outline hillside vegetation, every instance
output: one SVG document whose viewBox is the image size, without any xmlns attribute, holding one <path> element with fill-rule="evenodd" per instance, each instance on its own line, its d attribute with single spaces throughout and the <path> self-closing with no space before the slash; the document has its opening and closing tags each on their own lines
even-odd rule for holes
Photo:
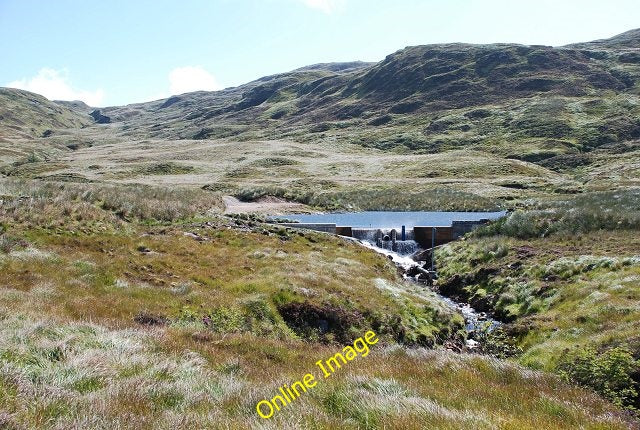
<svg viewBox="0 0 640 430">
<path fill-rule="evenodd" d="M 571 380 L 595 389 L 619 405 L 636 409 L 640 407 L 639 385 L 640 381 L 640 310 L 637 305 L 640 298 L 640 189 L 579 197 L 526 212 L 515 212 L 506 218 L 475 232 L 472 238 L 446 246 L 437 253 L 440 267 L 440 290 L 448 295 L 456 296 L 508 323 L 505 328 L 522 351 L 516 360 L 530 367 L 559 373 Z"/>
<path fill-rule="evenodd" d="M 561 47 L 449 44 L 407 47 L 376 63 L 351 62 L 312 65 L 220 91 L 181 94 L 148 103 L 96 108 L 77 102 L 55 102 L 21 90 L 0 88 L 0 428 L 303 428 L 592 429 L 639 428 L 640 289 L 640 31 L 634 30 L 612 38 Z M 510 215 L 436 251 L 439 290 L 501 320 L 500 330 L 475 334 L 479 349 L 468 351 L 463 318 L 426 288 L 404 281 L 390 260 L 343 238 L 270 226 L 254 215 L 224 216 L 223 195 L 247 201 L 277 198 L 305 203 L 309 210 L 510 210 Z M 255 405 L 368 331 L 373 329 L 382 339 L 368 357 L 360 357 L 266 422 L 255 413 Z"/>
<path fill-rule="evenodd" d="M 192 204 L 195 195 L 150 188 L 143 193 L 120 186 L 116 195 L 111 188 L 76 184 L 41 187 L 6 181 L 2 189 L 5 201 L 0 207 L 0 271 L 0 317 L 3 321 L 0 338 L 0 421 L 4 428 L 237 428 L 292 425 L 319 429 L 352 426 L 363 428 L 467 428 L 524 427 L 565 428 L 578 425 L 588 428 L 626 428 L 634 423 L 616 408 L 586 390 L 569 385 L 558 378 L 488 357 L 454 354 L 437 345 L 460 343 L 464 337 L 461 317 L 434 299 L 432 293 L 403 282 L 388 259 L 353 243 L 315 233 L 301 233 L 264 225 L 248 217 L 228 218 L 206 213 Z M 314 365 L 369 329 L 377 330 L 382 340 L 370 354 L 355 362 L 267 422 L 256 416 L 255 403 L 312 369 Z M 173 203 L 171 212 L 157 211 L 153 198 Z"/>
<path fill-rule="evenodd" d="M 471 208 L 490 209 L 497 203 L 511 207 L 528 198 L 540 198 L 638 185 L 640 135 L 639 38 L 637 29 L 604 41 L 559 47 L 499 44 L 487 45 L 450 44 L 409 47 L 392 54 L 379 63 L 339 63 L 310 66 L 220 91 L 187 93 L 152 102 L 105 108 L 88 113 L 90 108 L 80 103 L 54 103 L 8 88 L 0 92 L 1 107 L 9 107 L 0 122 L 4 142 L 0 142 L 0 167 L 6 176 L 55 180 L 187 184 L 243 196 L 258 195 L 277 187 L 293 191 L 287 197 L 330 207 L 349 207 L 348 199 L 341 196 L 357 188 L 358 195 L 370 195 L 373 205 L 359 204 L 351 207 L 402 209 Z M 416 196 L 444 193 L 457 194 L 457 198 L 424 200 Z M 391 194 L 403 195 L 413 190 L 413 196 L 393 203 L 386 197 Z M 45 106 L 54 111 L 33 110 L 29 97 Z"/>
</svg>

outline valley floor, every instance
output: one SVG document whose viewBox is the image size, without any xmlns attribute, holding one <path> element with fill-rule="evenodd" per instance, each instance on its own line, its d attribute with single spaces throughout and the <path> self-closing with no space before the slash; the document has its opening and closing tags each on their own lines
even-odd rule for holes
<svg viewBox="0 0 640 430">
<path fill-rule="evenodd" d="M 319 64 L 219 91 L 187 93 L 156 101 L 95 109 L 80 102 L 55 102 L 28 91 L 0 87 L 0 429 L 280 429 L 640 429 L 640 51 L 639 29 L 609 39 L 560 47 L 451 44 L 407 47 L 376 63 Z M 435 251 L 440 293 L 466 302 L 504 322 L 501 329 L 478 334 L 476 353 L 454 353 L 446 349 L 464 350 L 467 334 L 462 317 L 427 288 L 405 282 L 390 260 L 351 241 L 312 232 L 295 231 L 265 224 L 264 215 L 292 211 L 509 211 L 509 215 Z M 380 335 L 380 343 L 269 420 L 258 417 L 256 404 L 370 330 Z"/>
<path fill-rule="evenodd" d="M 639 427 L 632 415 L 592 391 L 570 383 L 553 374 L 531 369 L 511 360 L 450 352 L 439 346 L 446 342 L 461 342 L 464 336 L 462 320 L 425 291 L 403 282 L 393 265 L 385 258 L 354 243 L 312 232 L 297 232 L 264 225 L 254 216 L 197 215 L 204 212 L 190 193 L 117 191 L 73 185 L 48 186 L 5 183 L 0 214 L 0 319 L 0 422 L 3 428 L 311 428 L 440 428 L 444 429 L 545 428 L 621 429 Z M 370 328 L 382 338 L 367 357 L 360 357 L 266 421 L 254 411 L 259 400 L 272 397 L 279 387 L 296 379 Z M 318 330 L 314 322 L 328 321 L 327 330 Z M 509 242 L 507 256 L 521 245 Z M 152 203 L 157 199 L 164 202 L 162 209 Z"/>
</svg>

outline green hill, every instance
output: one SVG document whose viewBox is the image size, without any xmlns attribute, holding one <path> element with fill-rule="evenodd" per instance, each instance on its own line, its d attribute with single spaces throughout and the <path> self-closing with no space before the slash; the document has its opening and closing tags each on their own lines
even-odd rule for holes
<svg viewBox="0 0 640 430">
<path fill-rule="evenodd" d="M 57 129 L 79 128 L 93 122 L 86 114 L 79 113 L 76 106 L 70 105 L 66 106 L 49 100 L 37 94 L 21 90 L 5 88 L 0 88 L 0 131 L 4 138 L 14 137 L 31 138 L 43 137 L 47 131 L 52 132 Z"/>
</svg>

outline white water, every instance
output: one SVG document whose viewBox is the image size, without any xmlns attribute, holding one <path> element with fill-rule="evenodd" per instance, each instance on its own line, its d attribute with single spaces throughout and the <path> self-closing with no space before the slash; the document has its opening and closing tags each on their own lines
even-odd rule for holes
<svg viewBox="0 0 640 430">
<path fill-rule="evenodd" d="M 489 331 L 500 325 L 499 322 L 490 318 L 483 312 L 478 312 L 466 303 L 457 302 L 434 291 L 439 300 L 440 300 L 449 307 L 460 313 L 464 318 L 467 332 L 470 334 L 478 330 L 483 330 L 486 326 Z M 391 260 L 406 273 L 410 269 L 415 266 L 421 265 L 415 261 L 408 255 L 394 252 L 389 249 L 379 247 L 367 240 L 356 240 L 362 245 L 384 255 Z M 470 349 L 476 348 L 479 343 L 472 339 L 467 339 L 467 347 Z M 417 280 L 405 274 L 404 278 L 413 282 L 417 282 Z"/>
<path fill-rule="evenodd" d="M 402 238 L 402 233 L 401 229 L 395 229 L 385 228 L 381 229 L 371 228 L 352 228 L 352 237 L 389 251 L 393 251 L 404 256 L 411 255 L 419 250 L 419 245 L 414 239 L 414 233 L 413 229 L 406 229 L 404 240 Z M 394 234 L 396 238 L 395 243 L 393 239 Z"/>
<path fill-rule="evenodd" d="M 392 260 L 397 266 L 401 267 L 405 271 L 409 269 L 417 264 L 413 259 L 408 256 L 399 254 L 388 249 L 378 247 L 374 244 L 367 241 L 358 240 L 359 243 L 366 247 L 386 256 Z"/>
</svg>

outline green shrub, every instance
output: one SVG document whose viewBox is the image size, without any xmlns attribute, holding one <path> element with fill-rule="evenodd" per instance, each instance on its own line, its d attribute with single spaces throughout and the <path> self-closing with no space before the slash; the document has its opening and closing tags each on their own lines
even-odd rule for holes
<svg viewBox="0 0 640 430">
<path fill-rule="evenodd" d="M 195 310 L 188 306 L 183 306 L 180 310 L 178 315 L 175 319 L 176 322 L 183 323 L 190 323 L 197 322 L 201 320 L 201 316 L 198 311 Z"/>
<path fill-rule="evenodd" d="M 273 323 L 277 322 L 277 314 L 266 301 L 262 298 L 256 298 L 248 301 L 244 304 L 247 314 L 251 318 L 253 318 L 259 321 L 267 321 Z"/>
<path fill-rule="evenodd" d="M 636 383 L 631 377 L 638 372 L 640 363 L 635 359 L 628 348 L 621 346 L 598 353 L 593 349 L 588 347 L 577 351 L 565 358 L 559 366 L 559 370 L 562 376 L 568 380 L 593 389 L 619 406 L 634 408 L 638 400 L 638 393 L 636 389 Z"/>
<path fill-rule="evenodd" d="M 473 339 L 479 343 L 476 352 L 489 355 L 503 359 L 519 355 L 523 350 L 515 344 L 515 339 L 507 334 L 501 327 L 492 327 L 490 323 L 485 323 L 484 325 L 473 332 Z"/>
<path fill-rule="evenodd" d="M 238 309 L 234 307 L 230 307 L 220 306 L 201 318 L 203 323 L 214 332 L 222 333 L 237 332 L 243 330 L 245 319 L 243 313 Z"/>
</svg>

